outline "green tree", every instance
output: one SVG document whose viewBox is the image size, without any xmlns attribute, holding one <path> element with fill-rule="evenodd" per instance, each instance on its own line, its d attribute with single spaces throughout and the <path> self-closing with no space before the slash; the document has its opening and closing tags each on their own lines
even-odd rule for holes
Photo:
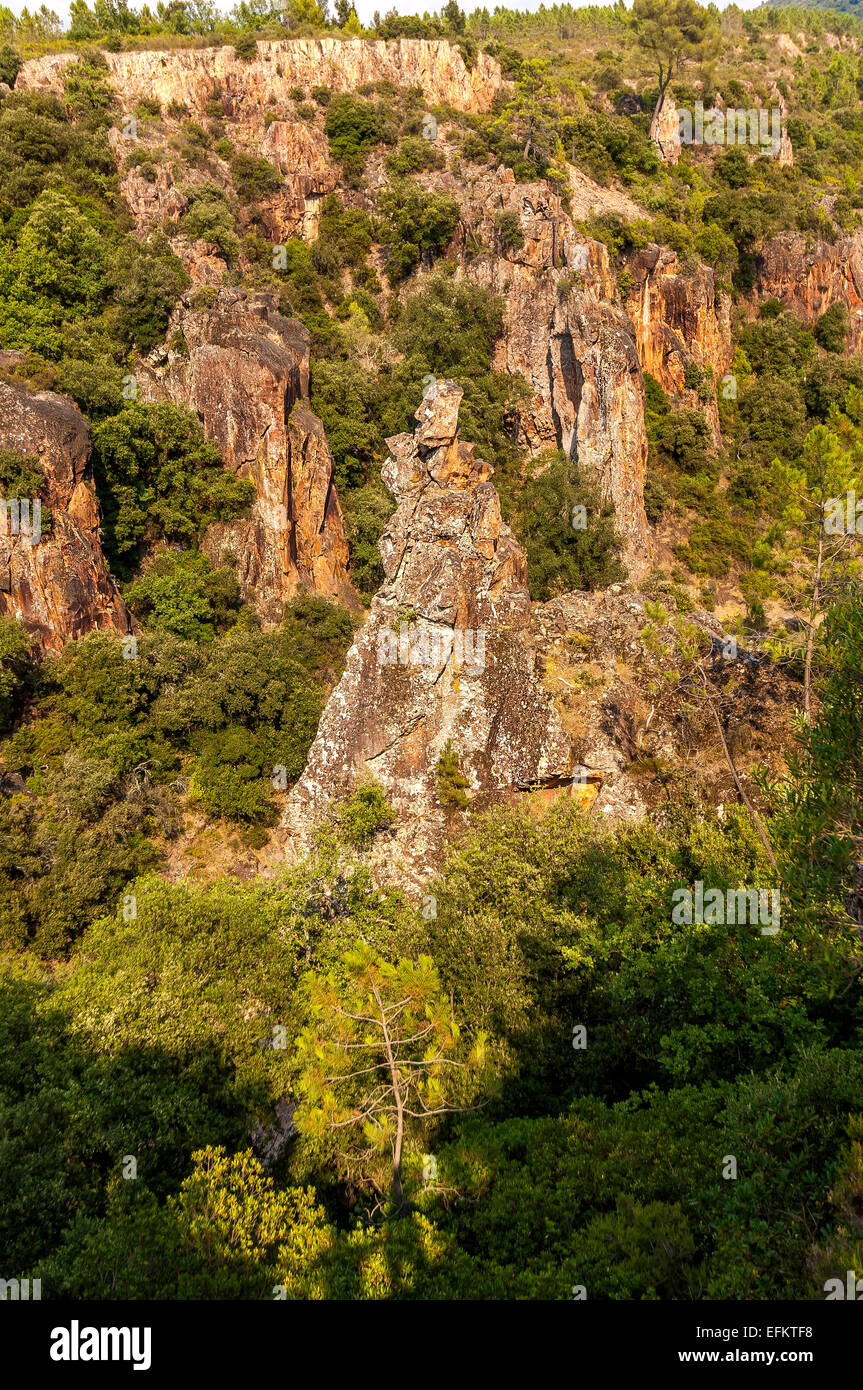
<svg viewBox="0 0 863 1390">
<path fill-rule="evenodd" d="M 634 0 L 631 17 L 638 43 L 653 60 L 658 75 L 659 91 L 653 114 L 653 121 L 659 115 L 669 83 L 687 62 L 707 55 L 707 47 L 714 30 L 714 22 L 709 10 L 701 7 L 693 0 Z"/>
<path fill-rule="evenodd" d="M 372 779 L 367 779 L 359 785 L 338 811 L 338 825 L 340 833 L 346 843 L 359 850 L 367 850 L 371 845 L 375 835 L 390 828 L 397 819 L 396 813 L 387 799 L 384 788 Z"/>
<path fill-rule="evenodd" d="M 106 550 L 121 572 L 127 570 L 146 536 L 187 544 L 200 536 L 210 523 L 244 514 L 254 499 L 254 485 L 223 470 L 218 449 L 206 440 L 196 417 L 171 403 L 148 405 L 136 403 L 98 423 L 92 431 L 95 477 L 105 516 Z"/>
<path fill-rule="evenodd" d="M 341 975 L 309 981 L 311 1023 L 297 1042 L 302 1065 L 297 1087 L 302 1100 L 297 1116 L 298 1127 L 310 1138 L 328 1141 L 341 1171 L 368 1178 L 381 1191 L 381 1156 L 389 1152 L 393 1202 L 398 1213 L 406 1206 L 402 1166 L 407 1149 L 426 1138 L 433 1120 L 465 1108 L 464 1072 L 477 1070 L 484 1064 L 484 1038 L 480 1034 L 472 1048 L 464 1044 L 433 962 L 429 956 L 389 963 L 365 943 L 344 954 Z"/>
<path fill-rule="evenodd" d="M 795 558 L 788 580 L 781 585 L 789 601 L 805 606 L 804 679 L 804 710 L 807 720 L 811 720 L 812 668 L 818 628 L 826 606 L 847 574 L 856 546 L 856 515 L 849 529 L 845 503 L 848 492 L 860 487 L 860 468 L 863 458 L 860 429 L 863 424 L 863 393 L 851 389 L 849 408 L 857 415 L 854 424 L 846 415 L 846 427 L 852 427 L 856 448 L 844 449 L 838 435 L 820 424 L 807 435 L 799 465 L 774 459 L 770 475 L 781 517 L 786 527 L 786 554 Z"/>
<path fill-rule="evenodd" d="M 450 194 L 427 193 L 412 179 L 403 179 L 389 186 L 379 197 L 379 208 L 386 221 L 387 241 L 389 252 L 387 274 L 392 283 L 396 283 L 418 266 L 423 256 L 439 254 L 446 246 L 458 225 L 459 215 L 458 204 Z"/>
<path fill-rule="evenodd" d="M 0 732 L 10 724 L 14 711 L 16 697 L 23 687 L 27 660 L 31 646 L 31 640 L 22 624 L 15 619 L 0 617 Z"/>
<path fill-rule="evenodd" d="M 458 752 L 453 746 L 451 739 L 447 739 L 436 763 L 436 793 L 438 801 L 445 806 L 454 806 L 464 810 L 468 803 L 466 788 L 471 786 L 470 780 L 461 771 Z"/>
</svg>

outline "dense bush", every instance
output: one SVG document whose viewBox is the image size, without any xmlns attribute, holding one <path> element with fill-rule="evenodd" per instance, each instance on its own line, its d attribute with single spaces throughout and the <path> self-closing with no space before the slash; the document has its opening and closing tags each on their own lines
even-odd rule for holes
<svg viewBox="0 0 863 1390">
<path fill-rule="evenodd" d="M 601 503 L 596 487 L 579 479 L 575 465 L 560 452 L 537 459 L 532 475 L 519 493 L 511 520 L 527 552 L 529 589 L 534 600 L 544 601 L 556 594 L 578 589 L 601 588 L 625 578 L 625 571 L 618 558 L 621 544 L 614 528 L 613 505 Z"/>
<path fill-rule="evenodd" d="M 386 234 L 389 251 L 387 274 L 392 282 L 396 283 L 417 267 L 424 256 L 432 257 L 444 249 L 455 231 L 459 218 L 458 206 L 452 195 L 426 193 L 411 179 L 403 179 L 395 181 L 379 198 L 379 207 L 386 221 Z"/>
<path fill-rule="evenodd" d="M 122 573 L 135 561 L 143 541 L 159 538 L 187 543 L 200 536 L 211 522 L 241 515 L 249 508 L 254 497 L 253 485 L 223 470 L 218 449 L 206 441 L 197 418 L 170 403 L 144 405 L 136 403 L 97 424 L 92 433 L 94 468 L 98 492 L 104 509 L 106 551 Z"/>
</svg>

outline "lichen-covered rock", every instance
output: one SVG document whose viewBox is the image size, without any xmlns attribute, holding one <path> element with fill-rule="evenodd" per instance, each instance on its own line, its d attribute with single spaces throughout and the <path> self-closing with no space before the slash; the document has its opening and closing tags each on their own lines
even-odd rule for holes
<svg viewBox="0 0 863 1390">
<path fill-rule="evenodd" d="M 646 595 L 624 583 L 599 592 L 572 592 L 533 608 L 533 623 L 547 686 L 572 741 L 575 764 L 597 789 L 590 814 L 613 821 L 640 820 L 650 812 L 662 816 L 672 787 L 698 787 L 718 809 L 739 799 L 701 679 L 679 646 L 680 624 L 671 599 L 664 618 L 654 593 L 652 610 Z M 753 765 L 764 765 L 777 777 L 784 773 L 784 752 L 792 741 L 795 709 L 800 699 L 800 680 L 772 660 L 753 637 L 745 644 L 724 631 L 716 615 L 697 610 L 685 616 L 687 642 L 698 636 L 699 658 L 712 704 L 719 714 L 738 773 L 748 781 Z"/>
<path fill-rule="evenodd" d="M 252 517 L 214 525 L 208 531 L 202 547 L 217 564 L 226 550 L 235 556 L 244 599 L 255 604 L 265 621 L 279 622 L 286 602 L 301 588 L 358 606 L 347 576 L 348 551 L 334 480 L 334 468 L 321 423 L 308 407 L 309 333 L 300 323 L 279 314 L 274 296 L 222 288 L 201 308 L 193 292 L 184 296 L 171 317 L 166 345 L 155 350 L 138 369 L 139 393 L 144 400 L 170 399 L 197 413 L 207 437 L 219 446 L 225 466 L 255 484 L 256 498 Z"/>
<path fill-rule="evenodd" d="M 399 817 L 385 852 L 387 877 L 416 882 L 434 869 L 451 817 L 463 815 L 440 799 L 435 767 L 448 740 L 453 741 L 472 810 L 517 798 L 519 791 L 537 782 L 569 779 L 571 763 L 570 743 L 540 682 L 532 634 L 525 556 L 502 517 L 490 469 L 458 435 L 458 408 L 462 392 L 453 382 L 441 381 L 430 388 L 418 411 L 416 433 L 392 437 L 382 479 L 399 504 L 379 542 L 386 578 L 347 657 L 345 671 L 325 710 L 302 777 L 289 798 L 282 833 L 290 848 L 300 848 L 325 810 L 369 775 L 382 784 Z"/>
<path fill-rule="evenodd" d="M 46 525 L 37 520 L 36 498 L 17 499 L 17 523 L 4 506 L 0 521 L 0 614 L 19 618 L 44 649 L 58 651 L 67 641 L 97 629 L 132 630 L 129 615 L 104 561 L 99 534 L 99 511 L 90 468 L 89 426 L 72 401 L 51 392 L 30 393 L 25 387 L 0 382 L 0 447 L 40 462 L 46 484 L 38 490 L 38 503 L 46 508 Z"/>
</svg>

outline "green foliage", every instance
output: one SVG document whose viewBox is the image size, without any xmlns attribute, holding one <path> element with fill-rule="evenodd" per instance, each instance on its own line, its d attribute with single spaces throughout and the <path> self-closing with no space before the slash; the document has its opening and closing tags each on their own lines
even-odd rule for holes
<svg viewBox="0 0 863 1390">
<path fill-rule="evenodd" d="M 528 554 L 528 579 L 531 595 L 537 601 L 544 601 L 556 594 L 578 589 L 597 589 L 622 580 L 626 573 L 618 559 L 621 544 L 614 527 L 614 509 L 610 503 L 601 503 L 596 486 L 580 481 L 573 464 L 560 451 L 538 457 L 533 472 L 508 510 L 509 518 Z"/>
<path fill-rule="evenodd" d="M 859 688 L 860 657 L 863 650 L 863 596 L 856 586 L 828 615 L 819 639 L 816 670 L 821 674 L 821 709 L 813 726 L 802 730 L 785 779 L 768 784 L 776 813 L 775 832 L 781 852 L 783 880 L 799 911 L 810 911 L 815 921 L 835 931 L 847 931 L 853 893 L 860 895 L 861 885 L 855 876 L 863 854 L 863 826 L 858 789 L 860 779 L 863 718 Z"/>
<path fill-rule="evenodd" d="M 191 283 L 181 263 L 172 253 L 164 235 L 156 233 L 143 243 L 130 238 L 118 248 L 106 277 L 113 299 L 113 316 L 117 331 L 123 341 L 131 343 L 142 353 L 147 353 L 164 338 L 169 316 L 180 295 Z"/>
<path fill-rule="evenodd" d="M 397 819 L 396 813 L 388 801 L 384 790 L 375 780 L 370 779 L 361 783 L 339 808 L 337 821 L 340 835 L 347 844 L 358 850 L 366 850 L 370 848 L 376 834 L 389 829 Z"/>
<path fill-rule="evenodd" d="M 418 266 L 424 256 L 434 256 L 444 250 L 458 224 L 459 212 L 455 199 L 449 194 L 425 193 L 411 178 L 396 181 L 379 196 L 378 204 L 386 224 L 386 239 L 389 249 L 387 274 L 394 285 Z"/>
<path fill-rule="evenodd" d="M 145 566 L 140 575 L 125 589 L 125 599 L 133 615 L 149 628 L 172 633 L 181 638 L 196 641 L 212 640 L 217 631 L 223 631 L 235 622 L 240 604 L 240 589 L 234 570 L 229 567 L 212 570 L 208 559 L 198 551 L 167 551 L 159 551 Z"/>
<path fill-rule="evenodd" d="M 236 848 L 264 845 L 282 791 L 297 777 L 355 626 L 344 609 L 307 596 L 289 605 L 281 628 L 263 633 L 240 602 L 234 569 L 195 550 L 207 522 L 241 515 L 249 500 L 190 418 L 172 407 L 123 406 L 123 374 L 161 339 L 186 278 L 162 234 L 132 238 L 107 133 L 117 111 L 105 59 L 87 50 L 68 66 L 64 101 L 33 91 L 0 96 L 0 346 L 24 349 L 30 382 L 71 393 L 90 417 L 107 549 L 140 626 L 134 657 L 116 636 L 98 632 L 39 664 L 20 626 L 0 620 L 0 939 L 10 954 L 0 971 L 0 1239 L 9 1274 L 36 1275 L 59 1297 L 269 1298 L 280 1284 L 290 1299 L 566 1299 L 583 1282 L 592 1298 L 774 1300 L 821 1297 L 826 1276 L 859 1264 L 861 1039 L 859 994 L 861 625 L 853 555 L 826 550 L 827 614 L 814 646 L 817 704 L 785 772 L 759 778 L 782 875 L 782 930 L 672 921 L 671 893 L 700 881 L 727 889 L 775 882 L 748 816 L 668 774 L 666 801 L 642 823 L 614 828 L 563 800 L 539 818 L 512 810 L 474 819 L 416 912 L 375 889 L 350 855 L 396 823 L 381 788 L 362 784 L 310 858 L 274 881 L 169 884 L 155 875 L 188 799 L 212 821 L 163 872 L 237 873 Z M 786 16 L 722 15 L 679 0 L 638 0 L 633 13 L 563 8 L 379 19 L 376 37 L 454 37 L 469 67 L 482 43 L 512 84 L 484 114 L 441 108 L 453 178 L 472 159 L 566 191 L 566 160 L 605 185 L 622 184 L 650 220 L 609 216 L 584 227 L 607 245 L 621 296 L 637 282 L 627 256 L 652 239 L 714 268 L 716 293 L 750 290 L 765 241 L 786 229 L 826 242 L 855 232 L 863 164 L 859 63 L 845 39 L 853 22 L 795 11 L 791 33 L 803 54 L 779 66 L 794 166 L 735 150 L 686 150 L 675 167 L 660 165 L 647 128 L 666 76 L 678 101 L 760 102 Z M 371 249 L 386 246 L 392 287 L 447 248 L 459 210 L 411 179 L 441 165 L 440 145 L 421 139 L 423 93 L 380 82 L 347 97 L 312 88 L 346 187 L 359 188 L 368 151 L 386 145 L 388 188 L 324 201 L 317 241 L 289 243 L 280 300 L 312 333 L 311 394 L 333 448 L 355 582 L 368 595 L 383 581 L 376 541 L 394 503 L 379 481 L 387 436 L 410 428 L 427 377 L 454 377 L 464 389 L 461 431 L 494 466 L 503 508 L 527 549 L 534 598 L 619 577 L 613 516 L 562 455 L 524 463 L 514 413 L 525 385 L 491 367 L 503 328 L 503 302 L 445 262 L 398 295 L 384 295 Z M 738 326 L 733 398 L 718 397 L 722 438 L 645 375 L 649 519 L 673 514 L 677 556 L 700 575 L 733 576 L 753 625 L 775 594 L 807 597 L 819 474 L 860 491 L 863 358 L 845 356 L 849 319 L 838 302 L 806 326 L 775 301 Z M 193 184 L 181 231 L 219 245 L 245 289 L 274 283 L 261 215 L 210 184 Z M 126 46 L 126 35 L 210 33 L 218 22 L 208 4 L 163 6 L 145 22 L 122 2 L 73 0 L 71 39 Z M 231 144 L 215 94 L 208 129 L 187 118 L 169 149 L 204 170 L 213 150 L 230 163 L 240 202 L 275 194 L 281 175 Z M 313 0 L 294 0 L 285 16 L 244 0 L 220 38 L 251 59 L 255 33 L 313 32 L 324 16 Z M 10 17 L 0 79 L 53 36 L 49 16 Z M 0 454 L 0 490 L 34 496 L 45 481 L 34 459 Z M 394 1083 L 378 1025 L 406 996 L 402 1080 Z M 467 783 L 449 741 L 435 771 L 444 804 L 459 805 Z M 494 246 L 519 258 L 521 219 L 492 209 Z M 412 1072 L 422 1082 L 397 1153 L 399 1087 Z M 148 144 L 125 162 L 153 180 L 164 157 Z M 690 363 L 683 386 L 709 404 L 714 383 Z M 358 1074 L 358 1055 L 372 1058 L 383 1092 Z M 722 1181 L 721 1154 L 738 1155 L 737 1181 Z M 138 1154 L 139 1180 L 122 1180 L 123 1155 Z M 790 634 L 776 654 L 796 663 L 801 639 Z M 336 21 L 350 35 L 358 21 L 340 0 Z M 296 88 L 297 120 L 315 115 Z M 646 82 L 636 43 L 656 71 Z M 162 114 L 143 98 L 141 120 Z"/>
<path fill-rule="evenodd" d="M 847 309 L 841 301 L 835 301 L 816 322 L 813 332 L 814 340 L 826 351 L 839 354 L 844 351 L 849 327 Z"/>
<path fill-rule="evenodd" d="M 435 767 L 437 800 L 443 805 L 464 809 L 468 804 L 468 797 L 465 789 L 471 786 L 470 779 L 461 771 L 458 751 L 454 748 L 451 739 L 447 739 L 441 751 Z"/>
<path fill-rule="evenodd" d="M 239 198 L 244 202 L 256 201 L 279 191 L 284 183 L 283 177 L 279 170 L 264 158 L 256 158 L 251 155 L 237 152 L 231 160 L 231 170 L 234 183 Z"/>
<path fill-rule="evenodd" d="M 349 94 L 339 93 L 333 95 L 326 105 L 325 130 L 331 155 L 336 159 L 362 162 L 368 150 L 380 141 L 382 132 L 380 114 L 375 104 Z"/>
<path fill-rule="evenodd" d="M 387 172 L 391 180 L 397 180 L 424 170 L 443 167 L 443 157 L 437 149 L 432 141 L 414 136 L 406 136 L 400 143 L 396 150 L 387 157 L 386 164 Z"/>
<path fill-rule="evenodd" d="M 37 197 L 15 243 L 0 240 L 0 342 L 9 347 L 30 347 L 47 357 L 58 357 L 63 347 L 62 325 L 68 320 L 93 315 L 104 291 L 107 265 L 106 248 L 97 230 L 63 193 L 48 189 Z"/>
<path fill-rule="evenodd" d="M 0 732 L 5 731 L 12 721 L 16 700 L 23 689 L 31 643 L 28 635 L 22 625 L 15 619 L 1 618 L 0 623 Z"/>
<path fill-rule="evenodd" d="M 237 35 L 233 45 L 235 56 L 242 61 L 254 61 L 257 56 L 257 46 L 255 38 L 253 34 L 247 31 Z"/>
<path fill-rule="evenodd" d="M 236 260 L 239 254 L 239 243 L 234 231 L 234 214 L 227 196 L 223 189 L 211 183 L 184 186 L 183 192 L 188 201 L 188 207 L 181 220 L 181 227 L 191 239 L 200 239 L 215 243 L 230 262 Z"/>
<path fill-rule="evenodd" d="M 124 883 L 159 860 L 150 838 L 156 827 L 159 799 L 149 796 L 133 776 L 119 777 L 107 761 L 68 752 L 52 777 L 52 800 L 45 806 L 36 796 L 20 794 L 0 801 L 2 853 L 0 857 L 0 940 L 4 949 L 19 950 L 27 944 L 47 957 L 63 956 L 86 922 L 119 899 Z"/>
<path fill-rule="evenodd" d="M 171 403 L 134 404 L 97 424 L 92 431 L 94 473 L 103 508 L 106 552 L 122 573 L 134 563 L 143 540 L 164 539 L 188 544 L 200 536 L 211 522 L 245 514 L 254 497 L 253 485 L 224 471 L 217 448 L 206 441 L 197 418 Z"/>
<path fill-rule="evenodd" d="M 481 1035 L 473 1049 L 460 1042 L 460 1032 L 431 957 L 389 962 L 364 943 L 344 954 L 340 973 L 308 979 L 310 1025 L 297 1041 L 300 1060 L 298 1126 L 308 1139 L 318 1142 L 343 1176 L 370 1174 L 379 1192 L 384 1192 L 391 1178 L 396 1212 L 404 1208 L 403 1164 L 411 1148 L 416 1148 L 436 1117 L 454 1111 L 467 1091 L 461 1071 L 480 1068 L 485 1054 Z"/>
<path fill-rule="evenodd" d="M 81 1299 L 99 1298 L 106 1263 L 112 1268 L 114 1295 L 126 1299 L 146 1299 L 155 1286 L 169 1299 L 268 1299 L 279 1285 L 287 1298 L 310 1297 L 315 1287 L 312 1271 L 335 1235 L 311 1189 L 280 1190 L 250 1150 L 228 1155 L 222 1146 L 202 1149 L 192 1153 L 192 1172 L 161 1207 L 150 1190 L 139 1182 L 118 1183 L 111 1190 L 104 1218 L 79 1218 L 71 1227 L 60 1249 L 42 1267 L 42 1281 L 63 1296 Z"/>
<path fill-rule="evenodd" d="M 495 228 L 502 246 L 508 250 L 517 250 L 522 248 L 524 244 L 524 238 L 521 228 L 518 214 L 510 209 L 496 215 L 495 220 Z"/>
<path fill-rule="evenodd" d="M 19 53 L 7 43 L 0 47 L 0 81 L 12 88 L 23 63 L 23 61 Z"/>
<path fill-rule="evenodd" d="M 117 102 L 108 77 L 108 65 L 102 54 L 97 49 L 85 49 L 77 60 L 64 69 L 64 98 L 73 115 L 79 119 L 96 124 L 109 124 L 109 113 Z"/>
</svg>

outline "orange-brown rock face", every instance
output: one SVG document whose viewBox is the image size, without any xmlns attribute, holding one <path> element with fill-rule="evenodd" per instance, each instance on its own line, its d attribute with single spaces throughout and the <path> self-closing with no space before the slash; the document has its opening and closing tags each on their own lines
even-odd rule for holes
<svg viewBox="0 0 863 1390">
<path fill-rule="evenodd" d="M 417 410 L 417 432 L 393 437 L 382 477 L 399 504 L 380 541 L 386 579 L 348 655 L 345 671 L 324 712 L 303 776 L 291 794 L 283 823 L 286 840 L 298 848 L 327 807 L 369 773 L 382 784 L 399 815 L 394 844 L 387 847 L 387 874 L 417 879 L 430 872 L 447 830 L 447 813 L 437 795 L 436 764 L 446 741 L 452 740 L 475 807 L 507 800 L 528 784 L 570 776 L 570 742 L 540 684 L 532 635 L 525 555 L 502 519 L 490 469 L 458 435 L 458 410 L 462 392 L 453 382 L 439 381 Z"/>
<path fill-rule="evenodd" d="M 25 388 L 0 383 L 0 447 L 41 462 L 47 482 L 39 491 L 39 503 L 50 509 L 51 521 L 43 530 L 37 522 L 36 499 L 28 499 L 28 521 L 24 523 L 19 502 L 17 526 L 5 513 L 0 521 L 0 614 L 19 618 L 45 649 L 58 651 L 68 640 L 105 627 L 128 633 L 131 628 L 129 615 L 106 566 L 99 539 L 99 512 L 89 464 L 90 450 L 88 425 L 72 401 L 50 392 L 29 393 Z"/>
<path fill-rule="evenodd" d="M 337 187 L 340 172 L 330 160 L 326 143 L 320 131 L 312 129 L 300 122 L 275 121 L 266 128 L 260 146 L 263 155 L 284 174 L 284 184 L 278 199 L 263 209 L 264 225 L 274 241 L 287 240 L 294 235 L 311 239 L 316 235 L 320 200 Z"/>
<path fill-rule="evenodd" d="M 858 231 L 851 237 L 845 237 L 833 244 L 823 241 L 810 242 L 803 233 L 785 232 L 770 240 L 759 255 L 756 268 L 755 301 L 776 298 L 805 322 L 813 322 L 835 302 L 843 303 L 848 308 L 850 329 L 846 344 L 847 353 L 863 352 L 863 235 Z"/>
<path fill-rule="evenodd" d="M 661 108 L 652 117 L 649 133 L 649 137 L 653 142 L 662 161 L 673 166 L 679 162 L 681 147 L 681 141 L 677 107 L 675 101 L 667 90 Z"/>
<path fill-rule="evenodd" d="M 258 208 L 262 229 L 276 243 L 283 243 L 293 237 L 312 239 L 316 236 L 321 200 L 338 186 L 339 167 L 330 160 L 321 119 L 314 128 L 295 121 L 280 120 L 264 126 L 261 112 L 256 108 L 232 126 L 232 136 L 249 153 L 267 158 L 283 175 L 282 187 L 262 200 Z M 228 164 L 211 154 L 209 170 L 185 170 L 180 175 L 170 163 L 155 163 L 150 178 L 145 178 L 137 167 L 125 168 L 125 160 L 133 145 L 114 127 L 108 137 L 120 169 L 120 188 L 134 218 L 136 234 L 142 238 L 168 220 L 178 220 L 188 208 L 188 198 L 174 180 L 179 177 L 184 189 L 193 184 L 211 181 L 214 173 L 229 193 L 232 181 Z M 222 284 L 227 265 L 216 247 L 191 242 L 182 235 L 171 236 L 171 247 L 196 283 Z M 180 123 L 166 118 L 158 128 L 148 130 L 141 142 L 145 148 L 158 148 L 166 130 Z"/>
<path fill-rule="evenodd" d="M 257 42 L 257 58 L 248 62 L 238 59 L 232 46 L 206 49 L 104 53 L 112 84 L 127 112 L 143 97 L 157 100 L 165 106 L 175 102 L 186 103 L 194 114 L 203 115 L 216 83 L 232 105 L 231 116 L 243 116 L 247 108 L 289 101 L 292 87 L 326 86 L 337 92 L 353 92 L 365 84 L 386 80 L 405 87 L 420 87 L 431 105 L 447 103 L 467 112 L 488 110 L 503 81 L 498 62 L 481 52 L 469 71 L 458 48 L 445 40 L 403 39 L 388 41 L 349 40 L 333 38 L 300 38 Z M 18 89 L 62 91 L 64 67 L 76 58 L 74 53 L 61 53 L 25 62 L 15 83 Z"/>
<path fill-rule="evenodd" d="M 217 564 L 226 549 L 235 556 L 244 598 L 255 605 L 266 621 L 279 622 L 285 604 L 300 588 L 357 605 L 347 577 L 348 550 L 333 478 L 333 464 L 320 421 L 308 410 L 309 335 L 302 325 L 279 314 L 272 294 L 247 295 L 243 291 L 222 289 L 210 309 L 195 311 L 187 294 L 172 315 L 167 342 L 182 333 L 183 349 L 158 348 L 138 369 L 139 390 L 143 399 L 171 399 L 198 414 L 207 437 L 219 446 L 226 468 L 254 482 L 256 494 L 253 517 L 212 526 L 202 546 Z"/>
<path fill-rule="evenodd" d="M 685 373 L 690 364 L 711 370 L 717 382 L 729 371 L 733 355 L 729 298 L 721 295 L 718 306 L 713 270 L 700 264 L 693 270 L 684 270 L 674 252 L 652 244 L 636 252 L 626 263 L 636 286 L 626 302 L 635 329 L 638 353 L 642 370 L 652 375 L 669 395 L 683 405 L 701 410 L 706 414 L 717 442 L 719 438 L 719 422 L 715 393 L 706 400 L 700 400 L 697 391 L 685 388 Z"/>
<path fill-rule="evenodd" d="M 627 567 L 633 576 L 644 573 L 650 558 L 650 535 L 642 501 L 647 453 L 643 385 L 633 325 L 615 297 L 615 286 L 605 247 L 579 233 L 546 184 L 516 185 L 509 170 L 478 178 L 462 211 L 466 233 L 497 250 L 470 258 L 466 273 L 506 300 L 506 330 L 496 352 L 496 369 L 524 376 L 533 391 L 520 413 L 523 436 L 533 452 L 559 447 L 599 484 L 602 494 L 613 501 Z M 503 249 L 494 225 L 497 214 L 507 211 L 516 213 L 525 244 L 519 249 Z M 444 186 L 456 196 L 465 194 L 454 178 Z"/>
</svg>

